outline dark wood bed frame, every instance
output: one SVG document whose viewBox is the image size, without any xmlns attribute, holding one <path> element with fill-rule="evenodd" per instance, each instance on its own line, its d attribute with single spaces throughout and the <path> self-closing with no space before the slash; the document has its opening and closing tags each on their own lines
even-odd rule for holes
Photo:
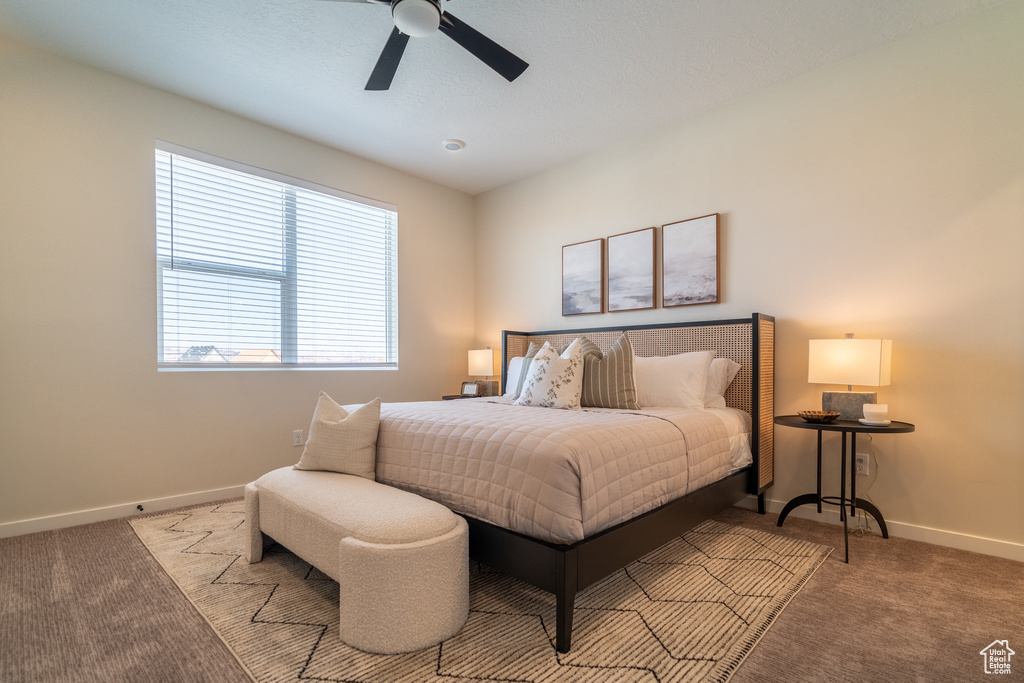
<svg viewBox="0 0 1024 683">
<path fill-rule="evenodd" d="M 570 651 L 575 594 L 656 549 L 748 495 L 757 495 L 759 513 L 765 513 L 765 490 L 773 484 L 774 317 L 756 313 L 748 319 L 690 322 L 644 326 L 612 327 L 528 333 L 503 331 L 502 388 L 505 384 L 509 357 L 525 354 L 523 340 L 565 342 L 585 334 L 605 350 L 623 331 L 629 335 L 637 356 L 660 356 L 692 350 L 713 349 L 741 364 L 741 369 L 725 397 L 728 405 L 749 411 L 752 417 L 751 444 L 753 465 L 646 513 L 570 545 L 552 544 L 469 517 L 471 558 L 556 595 L 556 651 Z"/>
</svg>

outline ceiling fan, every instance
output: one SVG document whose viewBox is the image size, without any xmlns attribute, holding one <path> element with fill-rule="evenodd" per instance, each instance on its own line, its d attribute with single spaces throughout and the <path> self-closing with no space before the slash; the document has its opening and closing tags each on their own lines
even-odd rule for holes
<svg viewBox="0 0 1024 683">
<path fill-rule="evenodd" d="M 341 2 L 357 2 L 389 5 L 395 26 L 382 51 L 364 90 L 380 91 L 389 89 L 410 37 L 425 37 L 439 30 L 475 56 L 511 83 L 529 67 L 526 62 L 477 31 L 453 15 L 441 9 L 441 0 L 334 0 Z"/>
</svg>

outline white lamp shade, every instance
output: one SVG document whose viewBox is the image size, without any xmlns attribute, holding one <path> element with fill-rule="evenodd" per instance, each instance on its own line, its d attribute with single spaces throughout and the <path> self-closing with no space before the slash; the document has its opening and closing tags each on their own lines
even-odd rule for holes
<svg viewBox="0 0 1024 683">
<path fill-rule="evenodd" d="M 891 356 L 892 340 L 846 338 L 848 339 L 809 340 L 808 383 L 868 386 L 885 386 L 890 384 Z"/>
<path fill-rule="evenodd" d="M 493 373 L 493 349 L 484 349 L 482 350 L 470 350 L 468 353 L 468 374 L 471 376 L 491 376 Z"/>
</svg>

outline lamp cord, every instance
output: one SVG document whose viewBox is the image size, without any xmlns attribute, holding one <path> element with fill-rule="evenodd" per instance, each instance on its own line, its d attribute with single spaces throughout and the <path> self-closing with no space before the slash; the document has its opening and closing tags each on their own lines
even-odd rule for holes
<svg viewBox="0 0 1024 683">
<path fill-rule="evenodd" d="M 864 434 L 868 441 L 867 448 L 862 450 L 874 463 L 874 471 L 872 475 L 866 477 L 867 481 L 862 491 L 857 491 L 864 499 L 874 504 L 874 502 L 869 495 L 869 491 L 877 479 L 878 475 L 879 464 L 872 445 L 872 436 L 869 434 Z M 855 517 L 856 525 L 850 529 L 850 531 L 862 536 L 866 533 L 873 533 L 871 519 L 865 510 L 857 509 Z M 856 458 L 856 452 L 852 456 Z"/>
</svg>

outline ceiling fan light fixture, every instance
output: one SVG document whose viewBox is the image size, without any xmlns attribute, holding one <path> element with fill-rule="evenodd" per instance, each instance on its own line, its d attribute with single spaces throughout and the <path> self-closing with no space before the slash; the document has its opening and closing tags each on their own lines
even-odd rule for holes
<svg viewBox="0 0 1024 683">
<path fill-rule="evenodd" d="M 412 37 L 425 37 L 437 31 L 440 24 L 441 11 L 439 0 L 397 0 L 392 7 L 393 18 L 395 26 L 403 33 Z"/>
<path fill-rule="evenodd" d="M 457 139 L 448 139 L 443 142 L 444 148 L 449 151 L 454 152 L 460 151 L 464 148 L 466 143 L 464 141 Z"/>
</svg>

